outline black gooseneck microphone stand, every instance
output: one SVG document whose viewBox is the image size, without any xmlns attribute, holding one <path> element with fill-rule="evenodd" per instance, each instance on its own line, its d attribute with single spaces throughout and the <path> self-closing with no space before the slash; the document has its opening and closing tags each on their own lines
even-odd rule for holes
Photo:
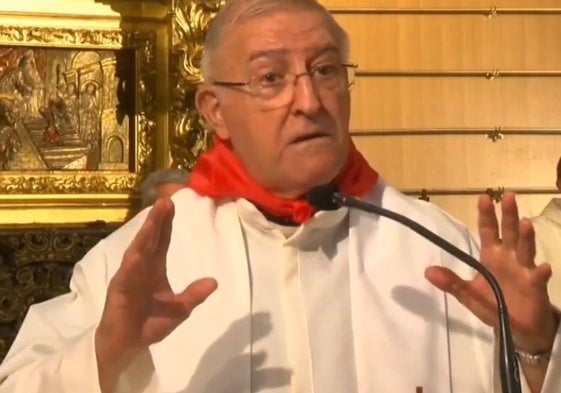
<svg viewBox="0 0 561 393">
<path fill-rule="evenodd" d="M 499 356 L 502 393 L 521 393 L 521 387 L 520 376 L 511 333 L 507 307 L 501 288 L 494 276 L 487 268 L 473 257 L 416 222 L 404 216 L 380 207 L 340 193 L 332 185 L 317 187 L 311 190 L 307 199 L 310 204 L 321 210 L 334 210 L 343 206 L 354 208 L 370 213 L 379 215 L 401 223 L 415 232 L 476 270 L 485 278 L 490 285 L 497 301 L 498 308 L 500 349 Z"/>
</svg>

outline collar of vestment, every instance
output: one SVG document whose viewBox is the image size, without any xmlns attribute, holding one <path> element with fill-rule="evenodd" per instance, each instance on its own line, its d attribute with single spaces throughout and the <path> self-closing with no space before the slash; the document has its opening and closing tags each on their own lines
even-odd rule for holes
<svg viewBox="0 0 561 393">
<path fill-rule="evenodd" d="M 304 195 L 299 198 L 292 199 L 280 198 L 253 180 L 239 159 L 235 156 L 227 142 L 215 137 L 214 146 L 205 152 L 199 159 L 189 177 L 187 185 L 200 195 L 215 198 L 244 198 L 256 205 L 263 212 L 272 217 L 281 218 L 287 222 L 304 223 L 314 216 L 316 209 L 307 202 Z M 370 167 L 366 160 L 350 140 L 346 162 L 338 175 L 331 182 L 341 192 L 354 197 L 363 197 L 376 185 L 378 178 L 378 173 Z"/>
</svg>

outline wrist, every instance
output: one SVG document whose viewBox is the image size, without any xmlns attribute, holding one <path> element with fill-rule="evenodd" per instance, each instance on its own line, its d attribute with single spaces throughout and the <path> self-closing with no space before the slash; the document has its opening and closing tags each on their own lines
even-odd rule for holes
<svg viewBox="0 0 561 393">
<path fill-rule="evenodd" d="M 523 354 L 534 355 L 541 355 L 550 353 L 554 343 L 557 331 L 559 327 L 560 317 L 556 310 L 552 309 L 550 317 L 547 320 L 540 332 L 531 336 L 516 336 L 513 338 L 515 347 L 517 351 Z"/>
<path fill-rule="evenodd" d="M 112 392 L 120 376 L 127 368 L 139 351 L 129 350 L 120 345 L 103 333 L 99 326 L 95 332 L 95 348 L 98 371 L 98 375 L 100 386 L 102 392 Z"/>
<path fill-rule="evenodd" d="M 551 351 L 547 352 L 537 353 L 532 353 L 524 351 L 520 349 L 515 348 L 516 356 L 521 364 L 525 365 L 534 366 L 542 366 L 548 364 L 551 357 Z"/>
</svg>

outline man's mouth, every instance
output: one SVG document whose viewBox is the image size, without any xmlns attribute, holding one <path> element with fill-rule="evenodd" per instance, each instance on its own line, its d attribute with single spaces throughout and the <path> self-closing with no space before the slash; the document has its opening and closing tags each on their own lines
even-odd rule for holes
<svg viewBox="0 0 561 393">
<path fill-rule="evenodd" d="M 317 132 L 319 133 L 313 133 L 302 135 L 294 139 L 291 143 L 299 143 L 308 141 L 316 139 L 323 138 L 327 136 L 327 134 Z"/>
</svg>

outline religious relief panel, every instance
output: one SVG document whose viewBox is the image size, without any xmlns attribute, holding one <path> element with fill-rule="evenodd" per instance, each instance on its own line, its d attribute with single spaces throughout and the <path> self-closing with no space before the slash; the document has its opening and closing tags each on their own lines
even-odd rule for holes
<svg viewBox="0 0 561 393">
<path fill-rule="evenodd" d="M 0 195 L 59 194 L 114 194 L 125 195 L 136 191 L 140 182 L 153 169 L 156 132 L 156 33 L 151 30 L 101 29 L 72 29 L 64 27 L 34 27 L 31 22 L 29 26 L 0 26 Z"/>
<path fill-rule="evenodd" d="M 130 166 L 129 137 L 132 128 L 134 102 L 127 102 L 135 98 L 133 93 L 129 98 L 122 94 L 125 85 L 134 85 L 134 50 L 82 50 L 1 46 L 0 51 L 0 170 L 6 171 L 85 170 L 128 170 Z"/>
<path fill-rule="evenodd" d="M 31 304 L 37 303 L 68 292 L 68 284 L 75 264 L 97 243 L 118 228 L 119 224 L 107 224 L 98 222 L 85 225 L 66 225 L 54 226 L 48 225 L 0 226 L 0 361 L 4 358 Z"/>
</svg>

